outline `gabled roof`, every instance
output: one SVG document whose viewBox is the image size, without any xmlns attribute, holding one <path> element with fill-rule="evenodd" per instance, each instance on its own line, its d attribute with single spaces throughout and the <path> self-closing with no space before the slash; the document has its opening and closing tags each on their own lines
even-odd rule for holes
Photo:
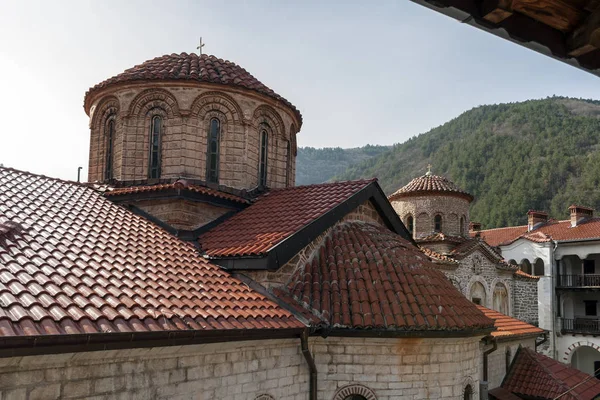
<svg viewBox="0 0 600 400">
<path fill-rule="evenodd" d="M 311 260 L 293 274 L 284 288 L 278 291 L 292 297 L 298 305 L 319 319 L 319 324 L 334 330 L 386 331 L 394 333 L 425 331 L 464 334 L 468 332 L 480 332 L 492 330 L 493 321 L 482 314 L 473 303 L 466 299 L 415 245 L 384 227 L 359 221 L 338 223 L 324 240 L 321 246 L 315 249 Z"/>
<path fill-rule="evenodd" d="M 496 268 L 513 272 L 518 270 L 518 266 L 510 264 L 504 261 L 503 257 L 486 242 L 477 238 L 471 238 L 473 239 L 467 240 L 453 249 L 449 255 L 459 260 L 464 258 L 471 254 L 476 250 L 478 250 L 487 258 L 495 264 Z"/>
<path fill-rule="evenodd" d="M 491 336 L 500 340 L 510 340 L 521 337 L 531 336 L 536 337 L 545 332 L 544 330 L 520 320 L 482 306 L 477 304 L 477 307 L 484 315 L 493 320 L 496 331 L 491 332 Z"/>
<path fill-rule="evenodd" d="M 203 332 L 217 332 L 225 338 L 227 331 L 247 331 L 303 329 L 303 325 L 291 314 L 198 255 L 193 245 L 179 240 L 152 223 L 110 202 L 95 190 L 85 186 L 0 167 L 0 318 L 0 347 L 11 346 L 11 339 L 23 345 L 35 344 L 41 348 L 48 341 L 69 337 L 73 340 L 113 340 L 125 334 L 128 341 L 163 333 L 176 339 L 180 335 L 199 335 Z M 93 339 L 84 339 L 88 334 L 96 334 Z"/>
<path fill-rule="evenodd" d="M 568 242 L 572 241 L 600 239 L 600 217 L 595 217 L 582 221 L 578 222 L 577 226 L 572 227 L 570 219 L 561 221 L 551 220 L 535 229 L 531 231 L 527 232 L 527 226 L 522 226 L 484 230 L 478 232 L 485 241 L 492 246 L 499 246 L 508 245 L 519 239 L 525 239 L 533 242 L 540 243 L 548 242 L 553 240 L 559 242 L 563 241 Z"/>
<path fill-rule="evenodd" d="M 554 399 L 561 395 L 560 400 L 591 400 L 600 395 L 600 380 L 569 366 L 538 353 L 528 348 L 520 347 L 515 356 L 507 374 L 504 379 L 501 387 L 519 396 L 528 396 L 525 398 L 546 399 Z"/>
<path fill-rule="evenodd" d="M 281 102 L 292 109 L 301 122 L 302 116 L 295 106 L 266 86 L 243 68 L 232 62 L 218 58 L 212 55 L 203 54 L 199 56 L 194 53 L 189 54 L 185 53 L 165 55 L 148 60 L 98 84 L 89 89 L 85 96 L 84 107 L 88 113 L 90 99 L 94 94 L 105 88 L 122 83 L 169 81 L 203 82 L 243 88 L 268 96 Z"/>
<path fill-rule="evenodd" d="M 461 197 L 467 199 L 469 202 L 473 200 L 473 196 L 461 189 L 448 179 L 442 176 L 441 176 L 427 174 L 420 177 L 415 178 L 406 185 L 389 196 L 389 200 L 392 201 L 411 196 L 415 196 L 431 194 L 442 195 L 449 195 Z"/>
<path fill-rule="evenodd" d="M 358 180 L 271 190 L 257 199 L 256 202 L 219 225 L 200 236 L 199 243 L 206 256 L 218 263 L 229 268 L 236 268 L 239 264 L 244 269 L 266 268 L 275 269 L 284 264 L 299 251 L 340 219 L 367 201 L 371 201 L 390 229 L 409 238 L 410 235 L 385 197 L 376 180 Z M 250 258 L 262 259 L 253 264 Z"/>
</svg>

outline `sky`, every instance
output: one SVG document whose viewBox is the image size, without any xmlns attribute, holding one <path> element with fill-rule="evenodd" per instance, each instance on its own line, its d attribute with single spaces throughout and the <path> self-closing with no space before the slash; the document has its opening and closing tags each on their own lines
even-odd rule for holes
<svg viewBox="0 0 600 400">
<path fill-rule="evenodd" d="M 165 54 L 196 51 L 200 35 L 206 44 L 204 52 L 239 64 L 272 89 L 296 105 L 303 115 L 304 123 L 298 137 L 298 146 L 355 148 L 367 144 L 394 144 L 429 130 L 478 105 L 512 102 L 555 95 L 599 99 L 600 79 L 594 76 L 405 0 L 383 1 L 236 1 L 89 1 L 83 0 L 59 1 L 0 0 L 0 109 L 3 113 L 0 135 L 0 164 L 50 176 L 75 180 L 78 166 L 83 167 L 82 177 L 87 177 L 89 135 L 88 118 L 83 109 L 84 93 L 92 86 L 146 60 Z"/>
</svg>

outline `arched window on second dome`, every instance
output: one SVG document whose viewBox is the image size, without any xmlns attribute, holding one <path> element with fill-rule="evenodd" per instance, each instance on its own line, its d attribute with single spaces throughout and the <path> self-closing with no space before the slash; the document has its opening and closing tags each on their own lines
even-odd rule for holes
<svg viewBox="0 0 600 400">
<path fill-rule="evenodd" d="M 148 178 L 153 179 L 160 178 L 161 174 L 161 146 L 162 124 L 162 117 L 158 115 L 152 116 L 150 131 L 150 142 L 149 161 L 149 165 Z"/>
<path fill-rule="evenodd" d="M 261 131 L 260 136 L 259 172 L 258 181 L 259 186 L 263 187 L 267 186 L 267 173 L 268 151 L 268 134 L 267 130 L 263 128 Z"/>
<path fill-rule="evenodd" d="M 412 215 L 408 215 L 408 216 L 406 219 L 406 227 L 411 235 L 412 237 L 414 230 L 414 220 Z"/>
<path fill-rule="evenodd" d="M 459 231 L 461 235 L 464 235 L 465 233 L 465 220 L 464 216 L 461 216 L 460 221 L 460 228 L 459 226 L 460 231 Z"/>
<path fill-rule="evenodd" d="M 442 230 L 442 216 L 438 214 L 434 216 L 434 231 L 437 232 L 441 232 Z"/>
<path fill-rule="evenodd" d="M 106 126 L 106 141 L 105 178 L 107 180 L 113 179 L 113 157 L 114 151 L 115 121 L 112 117 L 108 122 Z"/>
<path fill-rule="evenodd" d="M 208 134 L 207 147 L 207 158 L 206 177 L 206 181 L 210 183 L 218 183 L 219 179 L 219 174 L 220 132 L 221 127 L 219 119 L 213 117 L 210 121 Z"/>
</svg>

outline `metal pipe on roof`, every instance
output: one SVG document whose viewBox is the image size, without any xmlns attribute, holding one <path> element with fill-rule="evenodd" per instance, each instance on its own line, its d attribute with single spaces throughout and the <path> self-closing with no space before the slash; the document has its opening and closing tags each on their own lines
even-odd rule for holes
<svg viewBox="0 0 600 400">
<path fill-rule="evenodd" d="M 317 379 L 318 379 L 316 366 L 312 355 L 308 346 L 309 328 L 306 328 L 303 332 L 301 336 L 301 346 L 302 352 L 307 362 L 309 369 L 310 373 L 309 386 L 309 400 L 317 400 Z"/>
</svg>

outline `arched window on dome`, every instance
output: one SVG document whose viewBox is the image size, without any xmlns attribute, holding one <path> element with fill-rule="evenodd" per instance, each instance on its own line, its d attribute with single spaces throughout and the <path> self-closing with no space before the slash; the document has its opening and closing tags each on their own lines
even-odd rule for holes
<svg viewBox="0 0 600 400">
<path fill-rule="evenodd" d="M 434 216 L 434 231 L 437 232 L 441 232 L 442 230 L 442 216 L 438 214 Z"/>
<path fill-rule="evenodd" d="M 461 216 L 460 219 L 460 231 L 459 231 L 461 235 L 464 235 L 465 233 L 465 220 L 464 216 Z"/>
<path fill-rule="evenodd" d="M 291 148 L 291 141 L 287 141 L 287 153 L 286 174 L 286 180 L 285 184 L 287 188 L 290 184 L 290 180 L 292 171 L 292 164 L 291 157 L 292 159 Z"/>
<path fill-rule="evenodd" d="M 221 124 L 218 118 L 212 118 L 209 125 L 209 129 L 207 137 L 207 152 L 206 181 L 210 183 L 218 183 L 219 179 L 219 164 L 220 142 L 220 136 Z"/>
<path fill-rule="evenodd" d="M 409 214 L 406 219 L 406 227 L 408 230 L 411 236 L 413 236 L 414 228 L 414 221 L 413 216 Z"/>
<path fill-rule="evenodd" d="M 260 144 L 259 165 L 259 169 L 258 184 L 263 187 L 267 186 L 268 148 L 268 132 L 266 128 L 262 128 L 260 135 Z"/>
<path fill-rule="evenodd" d="M 161 116 L 157 115 L 152 117 L 150 129 L 150 138 L 149 161 L 149 167 L 148 178 L 153 179 L 160 178 L 161 174 L 161 140 L 163 125 Z"/>
<path fill-rule="evenodd" d="M 114 150 L 115 128 L 115 120 L 112 116 L 108 121 L 106 125 L 106 132 L 105 130 L 106 138 L 106 147 L 105 170 L 105 180 L 109 180 L 113 178 L 113 166 Z"/>
<path fill-rule="evenodd" d="M 465 387 L 463 398 L 465 400 L 473 400 L 473 390 L 471 385 L 470 384 Z"/>
</svg>

